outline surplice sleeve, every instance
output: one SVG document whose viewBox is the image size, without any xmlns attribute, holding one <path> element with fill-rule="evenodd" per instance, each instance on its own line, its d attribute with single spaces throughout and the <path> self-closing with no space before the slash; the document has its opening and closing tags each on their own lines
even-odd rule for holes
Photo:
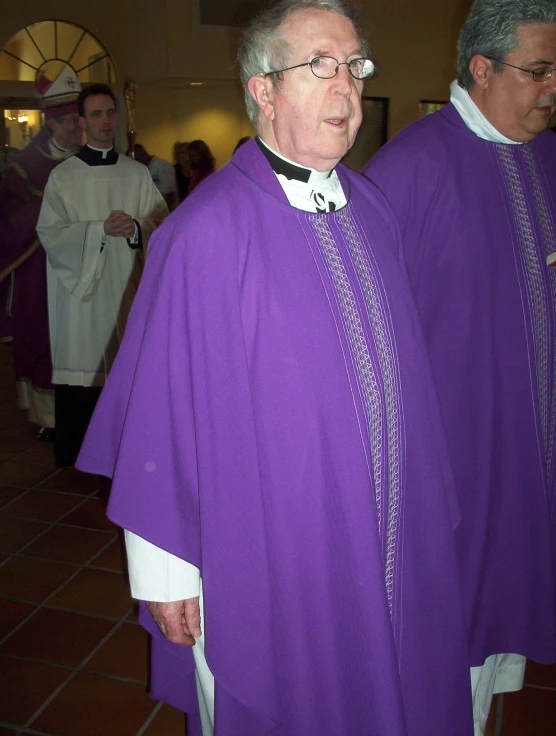
<svg viewBox="0 0 556 736">
<path fill-rule="evenodd" d="M 150 238 L 155 229 L 162 223 L 169 213 L 166 202 L 156 187 L 146 166 L 142 183 L 141 209 L 139 218 L 137 220 L 141 233 L 141 243 L 144 253 L 147 253 Z"/>
<path fill-rule="evenodd" d="M 110 239 L 105 235 L 103 221 L 90 221 L 74 222 L 70 221 L 56 176 L 54 171 L 47 183 L 37 226 L 37 232 L 42 244 L 46 251 L 49 264 L 56 273 L 60 282 L 77 298 L 86 301 L 92 298 L 98 288 L 106 263 L 107 253 L 105 246 Z"/>
</svg>

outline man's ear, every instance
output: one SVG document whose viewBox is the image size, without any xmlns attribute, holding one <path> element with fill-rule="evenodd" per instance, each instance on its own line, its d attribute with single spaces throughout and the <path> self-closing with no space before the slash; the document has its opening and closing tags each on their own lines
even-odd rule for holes
<svg viewBox="0 0 556 736">
<path fill-rule="evenodd" d="M 248 81 L 248 90 L 262 112 L 268 120 L 274 120 L 274 106 L 272 100 L 274 90 L 271 80 L 259 74 L 251 77 Z"/>
<path fill-rule="evenodd" d="M 490 78 L 493 73 L 493 63 L 490 59 L 480 54 L 476 54 L 471 60 L 469 64 L 469 69 L 473 77 L 474 83 L 479 89 L 484 89 L 488 87 Z"/>
</svg>

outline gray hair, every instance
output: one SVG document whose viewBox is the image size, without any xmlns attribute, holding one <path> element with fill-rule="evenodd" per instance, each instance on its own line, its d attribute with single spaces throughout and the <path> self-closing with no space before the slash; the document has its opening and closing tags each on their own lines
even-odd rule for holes
<svg viewBox="0 0 556 736">
<path fill-rule="evenodd" d="M 472 58 L 478 54 L 502 60 L 518 46 L 517 30 L 520 26 L 536 24 L 556 24 L 556 2 L 552 0 L 476 0 L 461 30 L 458 46 L 458 84 L 469 92 L 474 83 L 469 67 Z M 501 74 L 504 65 L 494 63 L 494 73 Z"/>
<path fill-rule="evenodd" d="M 326 10 L 334 12 L 349 19 L 353 24 L 360 41 L 362 55 L 368 52 L 367 42 L 362 38 L 358 23 L 358 13 L 348 0 L 281 0 L 257 15 L 244 32 L 243 40 L 238 53 L 238 61 L 240 69 L 240 77 L 244 90 L 247 113 L 252 123 L 256 128 L 260 109 L 250 93 L 247 85 L 250 78 L 261 73 L 266 73 L 288 66 L 291 49 L 282 36 L 282 28 L 292 14 L 302 10 Z M 273 82 L 278 86 L 283 76 L 277 74 Z"/>
</svg>

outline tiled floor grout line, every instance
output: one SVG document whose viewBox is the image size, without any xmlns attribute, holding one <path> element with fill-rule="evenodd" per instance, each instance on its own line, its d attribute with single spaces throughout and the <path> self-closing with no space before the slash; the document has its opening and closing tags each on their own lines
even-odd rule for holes
<svg viewBox="0 0 556 736">
<path fill-rule="evenodd" d="M 17 558 L 19 557 L 26 560 L 32 560 L 40 562 L 52 562 L 67 565 L 71 567 L 86 567 L 89 569 L 93 569 L 111 572 L 117 574 L 124 575 L 124 572 L 108 568 L 103 568 L 93 564 L 97 556 L 103 554 L 106 550 L 115 540 L 112 540 L 112 542 L 100 549 L 93 559 L 87 563 L 80 563 L 44 557 L 38 555 L 20 554 L 20 551 L 8 554 L 10 558 Z M 0 565 L 5 564 L 6 561 L 0 563 Z M 0 593 L 0 597 L 7 597 L 1 595 Z"/>
<path fill-rule="evenodd" d="M 99 550 L 85 563 L 81 565 L 76 565 L 76 570 L 72 574 L 41 602 L 37 604 L 35 611 L 30 614 L 4 637 L 0 641 L 0 646 L 12 635 L 17 631 L 33 616 L 40 610 L 46 607 L 47 602 L 53 598 L 70 582 L 77 577 L 90 561 L 94 560 L 98 554 L 100 554 L 112 544 L 113 540 L 111 540 Z M 37 558 L 43 560 L 46 558 Z M 126 615 L 129 615 L 129 609 Z"/>
<path fill-rule="evenodd" d="M 524 688 L 536 689 L 541 690 L 545 690 L 549 691 L 556 692 L 556 687 L 552 686 L 547 686 L 535 684 L 528 683 L 524 683 Z"/>
<path fill-rule="evenodd" d="M 1 465 L 6 464 L 12 462 L 18 462 L 20 458 L 31 450 L 35 448 L 31 447 L 30 447 L 26 449 L 17 454 L 16 454 L 8 460 L 4 461 L 5 462 Z M 44 463 L 27 463 L 30 465 L 36 466 L 40 466 L 47 465 Z M 60 469 L 58 468 L 54 468 L 56 469 L 52 472 L 56 472 Z M 26 422 L 25 418 L 22 423 L 22 424 Z M 17 425 L 13 425 L 16 426 L 20 426 L 19 424 Z M 2 438 L 0 434 L 0 439 Z M 51 477 L 52 473 L 50 476 L 47 477 Z M 4 431 L 8 431 L 10 430 L 6 430 Z"/>
<path fill-rule="evenodd" d="M 44 478 L 39 481 L 33 485 L 28 487 L 28 490 L 36 490 L 39 485 L 44 483 L 51 479 L 54 475 L 59 472 L 60 468 L 55 468 L 53 471 Z"/>
<path fill-rule="evenodd" d="M 117 532 L 110 532 L 102 530 L 92 529 L 86 527 L 64 524 L 59 523 L 61 520 L 81 507 L 85 503 L 87 499 L 84 499 L 84 501 L 62 515 L 58 521 L 52 522 L 39 522 L 42 523 L 48 524 L 47 528 L 43 530 L 17 550 L 14 554 L 19 555 L 25 551 L 25 549 L 41 538 L 43 535 L 52 530 L 52 528 L 58 525 L 71 528 L 81 529 L 108 534 L 108 533 L 117 535 Z M 98 552 L 100 555 L 104 549 L 102 548 Z M 92 559 L 96 558 L 96 554 L 91 558 Z M 29 520 L 33 522 L 37 520 Z M 49 558 L 41 558 L 45 560 Z M 59 562 L 61 560 L 53 560 Z"/>
<path fill-rule="evenodd" d="M 36 485 L 32 487 L 5 485 L 2 487 L 19 491 L 25 491 L 25 493 L 20 493 L 20 495 L 5 504 L 2 508 L 7 508 L 12 502 L 25 495 L 27 491 L 37 491 L 40 493 L 56 493 L 61 495 L 79 497 L 85 500 L 97 497 L 98 488 L 88 493 L 82 493 L 53 488 L 43 488 Z"/>
<path fill-rule="evenodd" d="M 19 555 L 25 551 L 25 549 L 31 545 L 54 528 L 57 524 L 57 522 L 39 522 L 36 520 L 29 520 L 32 521 L 37 521 L 37 523 L 43 523 L 47 524 L 46 528 L 41 531 L 37 535 L 27 542 L 20 547 L 15 554 Z M 79 508 L 83 504 L 78 504 L 75 509 Z M 62 518 L 68 514 L 63 514 Z"/>
<path fill-rule="evenodd" d="M 80 508 L 99 491 L 97 489 L 90 494 L 70 494 L 82 496 L 82 501 L 52 522 L 46 522 L 40 519 L 23 519 L 31 521 L 36 521 L 47 524 L 44 529 L 15 552 L 10 554 L 7 559 L 12 559 L 19 556 L 29 559 L 48 560 L 48 558 L 31 556 L 23 554 L 27 548 L 56 526 L 99 532 L 110 536 L 102 546 L 83 563 L 73 563 L 61 560 L 51 560 L 75 566 L 75 571 L 40 603 L 36 605 L 32 612 L 27 616 L 0 641 L 0 645 L 10 637 L 41 610 L 47 608 L 47 604 L 84 569 L 96 569 L 92 563 L 111 546 L 118 537 L 117 532 L 109 530 L 102 530 L 62 523 L 64 519 Z M 23 725 L 14 731 L 14 735 L 24 733 L 48 736 L 43 733 L 29 728 L 32 724 L 48 706 L 73 679 L 78 674 L 82 672 L 87 664 L 127 621 L 128 617 L 133 610 L 131 606 L 119 620 L 106 617 L 96 617 L 106 620 L 114 621 L 114 625 L 102 640 L 89 653 L 76 668 L 68 668 L 70 673 Z M 34 485 L 27 488 L 2 508 L 8 509 L 11 504 L 19 499 L 24 498 L 30 490 L 48 491 L 50 489 L 37 489 L 38 485 L 46 482 L 58 471 L 54 472 Z M 93 674 L 128 683 L 146 685 L 143 681 L 102 673 L 90 672 Z M 73 611 L 79 615 L 92 615 L 82 611 Z M 12 657 L 32 662 L 39 661 L 20 657 Z M 124 573 L 108 569 L 105 571 L 117 574 Z M 45 663 L 54 666 L 50 661 Z M 55 608 L 55 610 L 71 611 Z M 54 488 L 50 492 L 57 492 Z M 66 669 L 63 665 L 58 667 Z"/>
<path fill-rule="evenodd" d="M 131 606 L 123 618 L 121 618 L 95 648 L 84 658 L 80 664 L 64 682 L 56 688 L 24 725 L 24 728 L 29 727 L 41 714 L 69 683 L 78 674 L 83 671 L 83 668 L 111 637 L 122 625 L 132 609 Z"/>
<path fill-rule="evenodd" d="M 47 608 L 47 610 L 51 610 L 65 612 L 77 615 L 85 616 L 115 623 L 121 619 L 118 617 L 114 617 L 98 614 L 94 614 L 78 610 L 51 605 L 47 606 L 43 606 L 43 604 L 35 604 L 31 603 L 30 605 L 35 605 L 36 609 L 43 608 Z M 5 596 L 0 596 L 0 599 L 20 603 L 25 603 L 29 604 L 29 601 Z M 138 625 L 137 623 L 126 619 L 127 622 L 134 625 Z M 133 606 L 127 611 L 127 615 L 134 610 Z M 10 636 L 15 630 L 10 631 Z M 6 640 L 2 640 L 1 644 Z"/>
<path fill-rule="evenodd" d="M 131 678 L 97 670 L 87 670 L 83 669 L 102 646 L 107 643 L 121 626 L 118 624 L 126 625 L 125 619 L 114 622 L 114 626 L 105 636 L 102 641 L 91 650 L 78 665 L 73 666 L 57 663 L 47 660 L 36 659 L 18 654 L 2 653 L 2 656 L 11 660 L 33 664 L 46 665 L 55 669 L 76 673 L 83 672 L 106 679 L 131 684 L 146 686 L 146 681 L 135 678 Z"/>
<path fill-rule="evenodd" d="M 7 555 L 5 560 L 0 561 L 0 568 L 10 561 L 14 555 L 14 553 L 10 553 L 4 552 L 2 553 Z"/>
<path fill-rule="evenodd" d="M 0 721 L 0 727 L 10 731 L 15 736 L 21 736 L 19 735 L 28 736 L 56 736 L 53 734 L 49 734 L 45 732 L 36 731 L 30 730 L 24 730 L 24 727 L 19 726 L 15 726 L 7 722 Z"/>
<path fill-rule="evenodd" d="M 43 703 L 32 715 L 26 722 L 23 727 L 24 729 L 29 727 L 35 719 L 39 717 L 41 714 L 48 706 L 60 693 L 66 686 L 68 684 L 73 680 L 77 673 L 77 671 L 72 671 L 70 675 L 59 685 Z"/>
<path fill-rule="evenodd" d="M 36 536 L 26 542 L 19 548 L 15 551 L 10 552 L 4 551 L 4 554 L 15 557 L 20 556 L 32 559 L 38 559 L 47 560 L 55 562 L 65 562 L 68 564 L 81 564 L 79 563 L 71 563 L 70 561 L 44 557 L 39 555 L 25 554 L 25 550 L 47 533 L 51 531 L 54 527 L 59 526 L 65 529 L 71 529 L 83 531 L 89 531 L 106 535 L 110 534 L 112 537 L 111 543 L 117 538 L 117 532 L 90 528 L 76 525 L 62 524 L 58 522 L 40 522 L 48 525 L 46 529 L 41 530 Z M 8 517 L 17 521 L 35 521 L 37 520 L 20 517 Z M 106 550 L 102 549 L 97 554 L 99 555 Z"/>
<path fill-rule="evenodd" d="M 14 736 L 20 732 L 19 729 L 22 727 L 14 727 L 14 725 L 7 722 L 0 721 L 0 727 L 1 727 L 8 730 L 13 731 Z"/>
<path fill-rule="evenodd" d="M 69 527 L 72 528 L 87 531 L 100 531 L 101 534 L 111 534 L 113 538 L 101 547 L 97 553 L 96 551 L 93 558 L 84 563 L 73 562 L 70 560 L 48 557 L 36 554 L 25 554 L 23 547 L 18 551 L 10 553 L 10 557 L 20 557 L 25 559 L 66 564 L 72 566 L 94 566 L 92 564 L 97 557 L 104 553 L 109 546 L 118 538 L 116 533 L 107 532 L 103 532 L 99 530 L 93 530 L 81 527 Z M 28 543 L 31 544 L 38 540 L 42 533 Z M 67 525 L 61 525 L 65 528 L 68 528 Z M 29 546 L 26 542 L 25 547 Z M 56 524 L 53 526 L 60 526 Z"/>
<path fill-rule="evenodd" d="M 28 492 L 35 490 L 41 493 L 62 493 L 65 495 L 70 495 L 76 497 L 81 497 L 82 501 L 61 515 L 54 523 L 58 523 L 68 515 L 74 512 L 90 499 L 90 496 L 84 496 L 83 494 L 71 493 L 67 493 L 45 489 L 31 488 L 27 488 L 25 492 L 17 496 L 6 504 L 2 506 L 2 515 L 8 515 L 12 518 L 30 521 L 34 521 L 48 523 L 41 519 L 18 516 L 16 515 L 5 514 L 5 512 L 9 511 L 10 506 L 18 502 L 28 494 Z"/>
<path fill-rule="evenodd" d="M 146 720 L 137 732 L 135 736 L 143 736 L 145 730 L 149 727 L 156 716 L 162 707 L 164 702 L 159 701 L 153 710 L 149 715 Z"/>
</svg>

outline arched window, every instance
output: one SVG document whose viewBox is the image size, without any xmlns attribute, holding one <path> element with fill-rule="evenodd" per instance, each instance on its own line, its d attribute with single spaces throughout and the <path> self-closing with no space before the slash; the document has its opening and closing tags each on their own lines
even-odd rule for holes
<svg viewBox="0 0 556 736">
<path fill-rule="evenodd" d="M 35 81 L 41 72 L 51 79 L 56 78 L 58 71 L 67 63 L 75 70 L 82 86 L 91 83 L 117 83 L 117 77 L 114 65 L 108 52 L 95 36 L 82 27 L 61 20 L 45 20 L 26 26 L 11 37 L 0 52 L 0 83 L 2 87 L 0 98 L 0 152 L 11 146 L 21 149 L 27 145 L 43 124 L 43 117 L 35 91 Z"/>
<path fill-rule="evenodd" d="M 94 82 L 117 83 L 115 68 L 108 52 L 95 36 L 82 27 L 61 20 L 45 20 L 25 27 L 12 36 L 0 52 L 0 80 L 34 82 L 37 74 L 43 65 L 56 61 L 65 62 L 75 70 L 81 83 L 86 84 Z"/>
</svg>

